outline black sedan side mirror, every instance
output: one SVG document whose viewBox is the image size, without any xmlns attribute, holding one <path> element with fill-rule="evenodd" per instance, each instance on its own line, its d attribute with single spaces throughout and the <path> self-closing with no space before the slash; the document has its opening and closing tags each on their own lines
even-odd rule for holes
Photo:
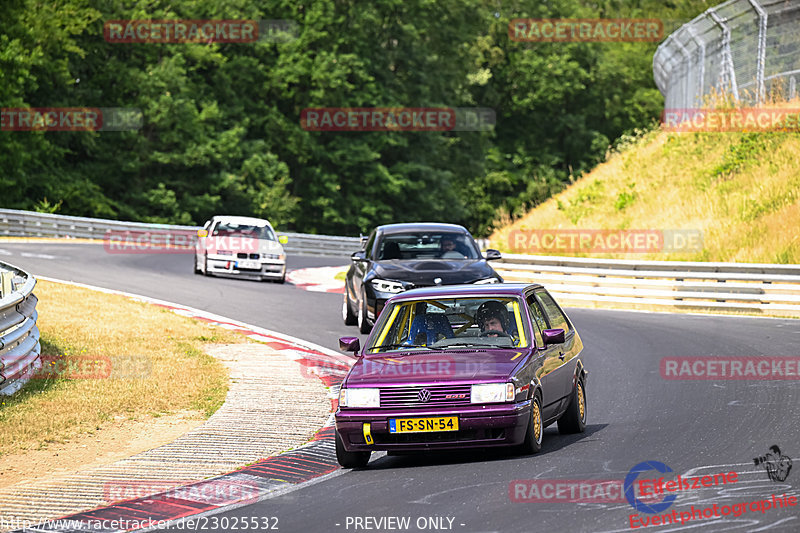
<svg viewBox="0 0 800 533">
<path fill-rule="evenodd" d="M 366 255 L 365 257 L 366 252 L 362 250 L 362 251 L 355 252 L 351 255 L 351 259 L 358 262 L 367 260 L 366 259 Z"/>
<path fill-rule="evenodd" d="M 501 259 L 501 254 L 498 250 L 494 249 L 487 249 L 485 253 L 485 259 L 488 261 L 493 260 L 497 260 Z"/>
</svg>

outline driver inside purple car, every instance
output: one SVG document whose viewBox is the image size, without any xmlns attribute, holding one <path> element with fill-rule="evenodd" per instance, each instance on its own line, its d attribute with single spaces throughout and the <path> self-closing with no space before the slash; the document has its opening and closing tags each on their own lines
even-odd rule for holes
<svg viewBox="0 0 800 533">
<path fill-rule="evenodd" d="M 474 319 L 481 329 L 481 333 L 490 332 L 498 332 L 507 333 L 508 329 L 508 313 L 505 306 L 500 301 L 485 301 L 479 308 Z M 490 333 L 488 336 L 496 337 L 499 333 Z"/>
</svg>

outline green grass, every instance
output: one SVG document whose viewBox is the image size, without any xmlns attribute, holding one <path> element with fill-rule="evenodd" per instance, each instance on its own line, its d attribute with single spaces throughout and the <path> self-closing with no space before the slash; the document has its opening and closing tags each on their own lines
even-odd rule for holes
<svg viewBox="0 0 800 533">
<path fill-rule="evenodd" d="M 541 229 L 630 229 L 653 230 L 687 229 L 703 231 L 703 250 L 671 253 L 624 254 L 556 254 L 633 259 L 781 263 L 800 263 L 800 132 L 744 133 L 669 133 L 656 129 L 648 132 L 641 132 L 610 152 L 608 160 L 557 195 L 537 207 L 518 220 L 498 229 L 491 237 L 492 247 L 508 252 L 516 252 L 510 239 L 512 230 Z"/>
</svg>

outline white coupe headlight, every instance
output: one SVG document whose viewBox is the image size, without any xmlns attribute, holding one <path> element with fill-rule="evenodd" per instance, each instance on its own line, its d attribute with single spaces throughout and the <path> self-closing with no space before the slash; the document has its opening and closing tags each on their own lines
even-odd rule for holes
<svg viewBox="0 0 800 533">
<path fill-rule="evenodd" d="M 377 279 L 371 281 L 373 288 L 379 292 L 392 293 L 399 293 L 404 291 L 404 286 L 399 282 Z"/>
<path fill-rule="evenodd" d="M 380 390 L 376 388 L 343 388 L 340 391 L 339 405 L 345 407 L 380 407 Z"/>
<path fill-rule="evenodd" d="M 513 401 L 515 396 L 514 385 L 511 383 L 491 383 L 489 384 L 473 384 L 471 387 L 471 403 L 479 404 L 484 403 L 500 403 Z"/>
<path fill-rule="evenodd" d="M 479 280 L 474 282 L 474 284 L 492 284 L 499 283 L 498 279 L 494 277 L 490 277 L 492 278 L 487 278 Z"/>
</svg>

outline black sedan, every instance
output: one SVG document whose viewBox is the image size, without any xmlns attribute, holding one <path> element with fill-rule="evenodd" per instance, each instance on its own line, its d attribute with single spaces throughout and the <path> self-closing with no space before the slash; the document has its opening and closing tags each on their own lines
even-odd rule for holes
<svg viewBox="0 0 800 533">
<path fill-rule="evenodd" d="M 487 262 L 501 257 L 497 250 L 487 250 L 484 258 L 471 234 L 462 226 L 450 224 L 428 223 L 407 223 L 378 226 L 369 235 L 362 250 L 351 255 L 352 263 L 346 276 L 342 313 L 346 325 L 358 325 L 361 333 L 368 334 L 386 301 L 395 294 L 411 289 L 438 285 L 502 283 L 502 279 Z"/>
</svg>

